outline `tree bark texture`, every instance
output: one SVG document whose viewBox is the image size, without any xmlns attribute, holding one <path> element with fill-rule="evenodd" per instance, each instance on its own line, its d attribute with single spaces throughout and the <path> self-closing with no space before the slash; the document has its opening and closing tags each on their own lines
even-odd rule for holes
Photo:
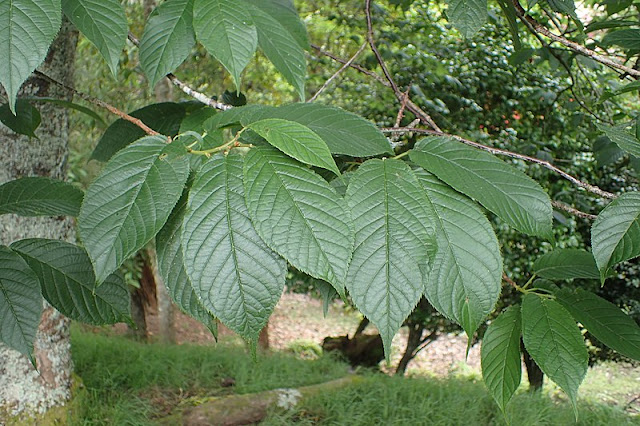
<svg viewBox="0 0 640 426">
<path fill-rule="evenodd" d="M 34 345 L 34 357 L 37 363 L 37 372 L 26 357 L 0 343 L 0 425 L 3 416 L 17 416 L 43 413 L 53 406 L 63 404 L 69 398 L 72 367 L 69 336 L 69 321 L 45 302 L 45 307 Z M 31 176 L 46 176 L 65 180 L 67 170 L 69 121 L 67 110 L 49 103 L 36 104 L 42 114 L 42 124 L 36 132 L 38 139 L 17 135 L 0 123 L 0 184 L 17 178 Z M 0 244 L 7 245 L 16 240 L 37 237 L 75 241 L 73 222 L 66 218 L 30 218 L 3 214 L 0 218 Z M 54 41 L 44 62 L 38 69 L 57 80 L 72 85 L 77 33 L 65 19 L 59 37 Z M 24 84 L 20 94 L 71 100 L 69 92 L 40 78 L 32 77 Z M 5 100 L 5 93 L 0 89 Z"/>
</svg>

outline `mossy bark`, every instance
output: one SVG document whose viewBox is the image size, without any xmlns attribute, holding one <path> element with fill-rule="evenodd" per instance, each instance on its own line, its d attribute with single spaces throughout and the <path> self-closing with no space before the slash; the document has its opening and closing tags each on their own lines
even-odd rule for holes
<svg viewBox="0 0 640 426">
<path fill-rule="evenodd" d="M 70 396 L 72 364 L 70 350 L 68 320 L 51 307 L 46 305 L 34 344 L 34 355 L 38 368 L 37 372 L 25 356 L 0 344 L 0 413 L 27 418 L 34 414 L 42 414 L 52 407 L 63 404 Z M 52 104 L 36 104 L 42 114 L 42 124 L 36 132 L 37 139 L 18 135 L 0 124 L 0 183 L 26 176 L 46 176 L 64 180 L 67 173 L 68 143 L 68 111 Z M 0 244 L 7 245 L 16 240 L 33 237 L 59 239 L 75 241 L 72 221 L 65 218 L 28 218 L 4 214 L 0 219 Z M 45 61 L 38 69 L 55 79 L 69 84 L 73 83 L 74 56 L 77 39 L 77 33 L 66 20 L 58 37 L 52 45 Z M 40 78 L 34 76 L 27 81 L 21 90 L 21 95 L 70 99 L 69 92 Z"/>
</svg>

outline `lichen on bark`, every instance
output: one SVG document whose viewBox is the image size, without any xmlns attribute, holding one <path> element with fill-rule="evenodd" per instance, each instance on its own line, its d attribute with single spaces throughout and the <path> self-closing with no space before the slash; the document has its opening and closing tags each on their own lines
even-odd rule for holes
<svg viewBox="0 0 640 426">
<path fill-rule="evenodd" d="M 44 412 L 53 406 L 63 404 L 70 396 L 72 366 L 69 337 L 69 321 L 47 304 L 34 343 L 34 355 L 38 368 L 37 372 L 26 357 L 0 343 L 0 412 L 12 416 L 28 416 Z M 49 103 L 36 103 L 42 115 L 42 124 L 36 132 L 38 139 L 17 135 L 0 123 L 0 183 L 26 176 L 46 176 L 64 180 L 67 173 L 68 143 L 68 111 Z M 74 242 L 75 238 L 72 221 L 64 218 L 29 218 L 3 214 L 0 218 L 0 244 L 7 245 L 16 240 L 32 237 L 60 239 Z M 65 19 L 58 37 L 52 45 L 45 61 L 38 69 L 56 80 L 72 85 L 74 57 L 78 34 Z M 20 95 L 46 97 L 70 100 L 70 95 L 67 91 L 40 78 L 33 76 L 22 87 Z M 0 413 L 0 425 L 3 419 Z"/>
</svg>

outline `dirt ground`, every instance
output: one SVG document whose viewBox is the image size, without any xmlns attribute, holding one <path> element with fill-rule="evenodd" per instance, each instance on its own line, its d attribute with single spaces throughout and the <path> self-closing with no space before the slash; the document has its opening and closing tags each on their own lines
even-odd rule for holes
<svg viewBox="0 0 640 426">
<path fill-rule="evenodd" d="M 320 345 L 325 336 L 353 335 L 361 318 L 358 313 L 345 307 L 340 300 L 335 302 L 330 306 L 327 317 L 323 317 L 322 301 L 305 294 L 284 293 L 269 322 L 269 343 L 272 350 L 287 350 L 293 346 Z M 440 376 L 445 376 L 460 369 L 480 369 L 480 353 L 479 344 L 472 347 L 465 363 L 465 353 L 467 342 L 466 336 L 449 334 L 440 338 L 427 347 L 409 364 L 408 373 L 415 372 Z M 177 343 L 214 344 L 214 340 L 206 328 L 196 321 L 177 311 L 175 325 L 175 334 Z M 406 329 L 402 329 L 393 340 L 392 367 L 394 368 L 404 351 L 407 337 Z M 241 341 L 230 331 L 221 326 L 220 335 L 221 342 Z M 375 332 L 371 325 L 366 332 Z"/>
</svg>

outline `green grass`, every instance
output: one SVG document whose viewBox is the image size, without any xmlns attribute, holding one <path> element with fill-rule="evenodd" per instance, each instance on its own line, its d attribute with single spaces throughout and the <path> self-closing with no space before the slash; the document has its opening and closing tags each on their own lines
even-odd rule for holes
<svg viewBox="0 0 640 426">
<path fill-rule="evenodd" d="M 232 393 L 249 393 L 281 387 L 294 387 L 322 382 L 343 376 L 347 370 L 345 365 L 327 357 L 322 357 L 313 361 L 306 361 L 287 354 L 259 355 L 255 363 L 241 346 L 206 346 L 147 344 L 136 342 L 126 338 L 89 333 L 74 327 L 72 331 L 72 351 L 76 372 L 83 382 L 84 390 L 78 394 L 74 403 L 79 407 L 74 414 L 74 424 L 134 425 L 155 424 L 153 419 L 168 414 L 173 407 L 186 402 L 195 403 L 198 399 Z M 235 380 L 234 388 L 222 388 L 221 383 L 228 376 Z"/>
<path fill-rule="evenodd" d="M 220 396 L 232 393 L 249 393 L 282 387 L 295 387 L 328 381 L 346 374 L 346 365 L 325 356 L 312 361 L 303 360 L 289 354 L 260 355 L 255 363 L 242 347 L 225 345 L 207 346 L 144 344 L 122 337 L 91 333 L 74 326 L 72 332 L 72 349 L 77 375 L 82 379 L 83 389 L 75 392 L 72 425 L 151 425 L 187 406 L 197 404 L 212 396 Z M 475 372 L 463 372 L 447 379 L 417 377 L 401 378 L 370 374 L 357 384 L 306 399 L 292 412 L 273 411 L 263 424 L 268 425 L 459 425 L 505 425 L 504 418 Z M 632 417 L 618 408 L 602 403 L 602 394 L 622 404 L 629 399 L 623 396 L 637 391 L 637 377 L 615 364 L 609 364 L 589 372 L 580 400 L 578 425 L 640 425 L 640 416 Z M 545 393 L 532 396 L 521 389 L 508 408 L 507 415 L 511 425 L 575 425 L 572 408 L 553 386 L 545 385 Z M 229 376 L 235 380 L 235 387 L 221 387 L 221 381 Z"/>
<path fill-rule="evenodd" d="M 375 374 L 363 382 L 328 394 L 314 396 L 306 400 L 292 413 L 272 412 L 263 425 L 364 425 L 502 425 L 506 424 L 503 416 L 481 382 L 462 378 L 434 379 L 416 378 L 406 379 Z M 517 395 L 508 407 L 507 413 L 511 426 L 531 425 L 613 425 L 618 426 L 640 424 L 640 418 L 634 418 L 617 409 L 603 404 L 583 402 L 579 403 L 580 419 L 576 424 L 573 411 L 568 403 L 555 403 L 545 394 L 532 395 L 524 392 Z"/>
</svg>

